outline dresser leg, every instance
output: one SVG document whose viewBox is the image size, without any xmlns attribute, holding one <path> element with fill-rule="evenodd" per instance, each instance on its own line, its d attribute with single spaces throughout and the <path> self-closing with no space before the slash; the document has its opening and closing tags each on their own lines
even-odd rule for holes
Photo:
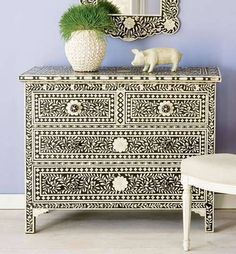
<svg viewBox="0 0 236 254">
<path fill-rule="evenodd" d="M 205 231 L 208 232 L 214 232 L 214 193 L 209 191 L 207 191 L 207 201 L 206 205 L 205 222 Z"/>
<path fill-rule="evenodd" d="M 36 218 L 33 213 L 33 208 L 31 206 L 27 206 L 26 208 L 25 217 L 26 215 L 25 222 L 25 233 L 30 234 L 31 234 L 35 233 L 36 225 Z"/>
</svg>

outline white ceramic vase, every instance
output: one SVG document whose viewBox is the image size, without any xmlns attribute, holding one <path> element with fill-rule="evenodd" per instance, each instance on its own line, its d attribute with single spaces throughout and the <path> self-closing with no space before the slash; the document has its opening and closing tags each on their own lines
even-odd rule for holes
<svg viewBox="0 0 236 254">
<path fill-rule="evenodd" d="M 84 30 L 82 31 L 78 31 L 73 33 L 70 39 L 66 42 L 65 47 L 65 51 L 67 58 L 71 65 L 74 71 L 87 72 L 96 71 L 101 65 L 103 59 L 104 59 L 106 51 L 106 41 L 104 37 L 98 35 L 95 31 L 89 30 Z"/>
</svg>

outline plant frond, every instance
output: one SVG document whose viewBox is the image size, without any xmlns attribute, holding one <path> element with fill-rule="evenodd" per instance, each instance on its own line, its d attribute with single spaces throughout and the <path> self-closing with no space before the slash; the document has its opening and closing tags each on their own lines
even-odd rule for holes
<svg viewBox="0 0 236 254">
<path fill-rule="evenodd" d="M 112 19 L 108 14 L 114 13 L 118 13 L 119 9 L 114 5 L 110 2 L 106 0 L 101 0 L 96 4 L 74 5 L 67 10 L 61 18 L 60 23 L 60 31 L 62 36 L 66 41 L 70 39 L 72 33 L 76 31 L 85 30 L 93 30 L 101 34 L 102 33 L 104 34 L 106 30 L 110 30 L 114 29 L 115 25 Z"/>
<path fill-rule="evenodd" d="M 120 10 L 116 5 L 111 2 L 107 0 L 97 0 L 97 5 L 104 8 L 108 11 L 109 14 L 121 14 L 121 11 Z"/>
</svg>

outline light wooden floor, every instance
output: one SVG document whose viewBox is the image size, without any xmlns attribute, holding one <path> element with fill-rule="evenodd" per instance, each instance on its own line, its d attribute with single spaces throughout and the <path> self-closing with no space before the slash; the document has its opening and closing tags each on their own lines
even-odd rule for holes
<svg viewBox="0 0 236 254">
<path fill-rule="evenodd" d="M 95 212 L 57 211 L 42 215 L 37 220 L 37 225 L 38 233 L 33 235 L 24 235 L 24 211 L 20 210 L 0 210 L 0 253 L 5 254 L 91 254 L 172 254 L 185 253 L 182 249 L 182 216 L 181 212 L 150 211 L 142 212 Z M 191 236 L 192 240 L 192 253 L 236 254 L 236 211 L 216 211 L 216 233 L 205 233 L 203 230 L 203 218 L 197 215 L 193 215 Z"/>
</svg>

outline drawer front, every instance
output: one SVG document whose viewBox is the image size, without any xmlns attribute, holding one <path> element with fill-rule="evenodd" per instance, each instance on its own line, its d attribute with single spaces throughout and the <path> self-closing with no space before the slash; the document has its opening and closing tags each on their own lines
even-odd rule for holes
<svg viewBox="0 0 236 254">
<path fill-rule="evenodd" d="M 186 123 L 193 124 L 207 124 L 207 93 L 201 92 L 170 92 L 146 92 L 142 93 L 134 92 L 127 92 L 126 95 L 126 122 L 130 124 L 135 123 L 135 124 L 152 123 L 162 123 L 166 124 L 169 123 L 182 124 Z"/>
<path fill-rule="evenodd" d="M 84 123 L 88 124 L 101 123 L 110 123 L 114 124 L 115 120 L 115 93 L 108 92 L 104 93 L 100 92 L 85 92 L 81 91 L 81 92 L 53 93 L 33 93 L 34 117 L 33 122 L 37 124 L 41 124 L 45 123 L 49 124 L 62 123 Z"/>
<path fill-rule="evenodd" d="M 182 192 L 182 188 L 180 180 L 180 171 L 179 167 L 172 167 L 165 165 L 159 166 L 149 165 L 143 166 L 139 165 L 131 166 L 101 166 L 95 165 L 86 167 L 79 165 L 64 167 L 52 167 L 34 166 L 34 201 L 61 202 L 113 202 L 117 201 L 130 202 L 153 202 L 162 201 L 181 202 Z M 199 202 L 205 200 L 205 195 L 204 191 L 195 188 L 193 191 L 194 200 Z"/>
<path fill-rule="evenodd" d="M 91 130 L 65 129 L 53 130 L 37 129 L 33 131 L 34 156 L 34 160 L 74 160 L 78 161 L 105 160 L 147 160 L 172 159 L 181 159 L 189 156 L 205 154 L 207 149 L 206 142 L 207 131 L 203 129 L 201 130 L 176 130 L 172 131 L 164 130 L 114 130 L 110 129 L 98 130 Z"/>
</svg>

